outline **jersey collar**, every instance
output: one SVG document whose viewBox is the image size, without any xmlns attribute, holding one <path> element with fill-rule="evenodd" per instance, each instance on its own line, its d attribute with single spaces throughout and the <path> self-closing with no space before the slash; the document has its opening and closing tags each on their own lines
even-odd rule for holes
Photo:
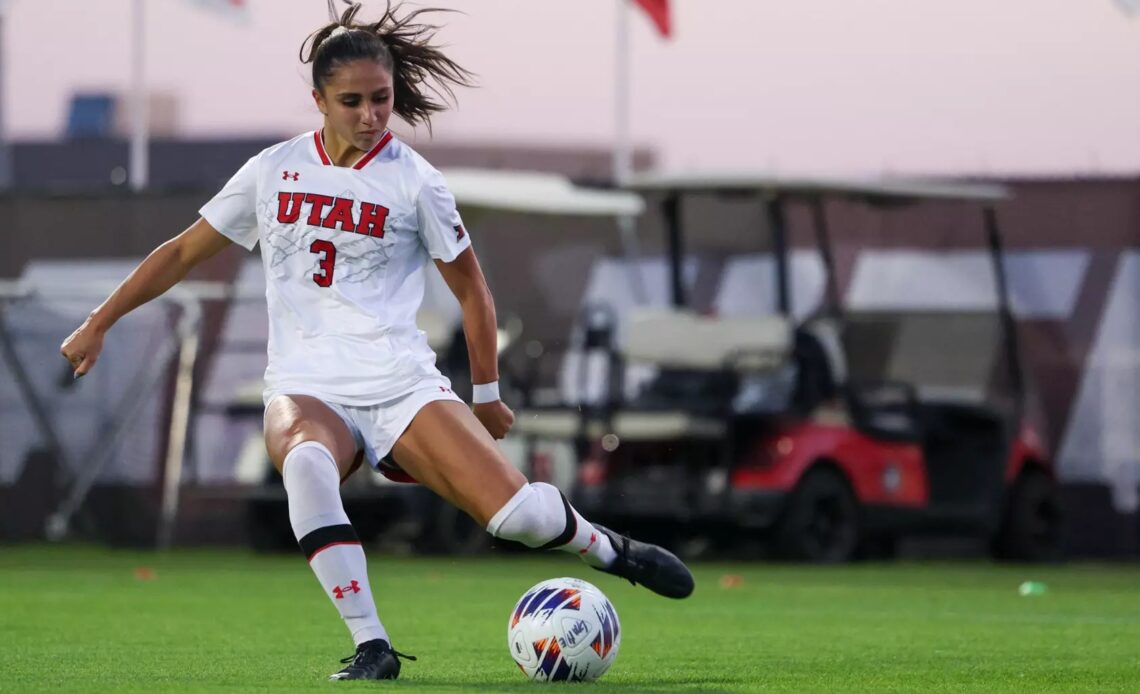
<svg viewBox="0 0 1140 694">
<path fill-rule="evenodd" d="M 392 132 L 386 130 L 380 139 L 374 147 L 362 156 L 351 168 L 357 170 L 364 168 L 393 138 Z M 326 166 L 334 166 L 325 149 L 323 141 L 323 129 L 314 131 L 314 141 L 317 154 L 322 164 Z"/>
</svg>

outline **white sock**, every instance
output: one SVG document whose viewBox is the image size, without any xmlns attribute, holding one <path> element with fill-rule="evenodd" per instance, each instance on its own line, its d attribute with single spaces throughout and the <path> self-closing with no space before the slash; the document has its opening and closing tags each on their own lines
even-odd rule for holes
<svg viewBox="0 0 1140 694">
<path fill-rule="evenodd" d="M 577 553 L 587 564 L 597 567 L 608 566 L 617 556 L 608 537 L 599 532 L 574 509 L 556 487 L 545 483 L 533 483 L 524 486 L 492 517 L 487 526 L 487 531 L 496 537 L 517 541 L 531 548 L 550 549 Z"/>
<path fill-rule="evenodd" d="M 368 579 L 364 552 L 344 510 L 339 491 L 340 479 L 338 469 L 330 451 L 319 442 L 303 442 L 287 453 L 283 466 L 284 485 L 287 492 L 290 521 L 295 535 L 321 585 L 344 620 L 356 645 L 374 639 L 390 639 L 378 618 Z"/>
</svg>

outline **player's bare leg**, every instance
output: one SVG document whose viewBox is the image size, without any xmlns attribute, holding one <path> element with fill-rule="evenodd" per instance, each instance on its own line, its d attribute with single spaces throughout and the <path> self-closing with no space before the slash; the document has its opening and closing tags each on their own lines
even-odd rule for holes
<svg viewBox="0 0 1140 694">
<path fill-rule="evenodd" d="M 497 445 L 466 405 L 453 401 L 435 401 L 422 408 L 392 450 L 397 463 L 414 478 L 474 518 L 494 536 L 515 541 L 536 549 L 553 549 L 575 553 L 593 567 L 642 584 L 660 594 L 676 598 L 686 597 L 693 591 L 692 575 L 680 560 L 662 548 L 632 540 L 585 521 L 553 485 L 530 482 L 505 459 Z"/>
<path fill-rule="evenodd" d="M 360 542 L 345 513 L 339 491 L 340 481 L 351 472 L 356 455 L 356 446 L 353 436 L 340 417 L 315 397 L 293 395 L 276 397 L 268 404 L 265 416 L 265 440 L 271 459 L 283 476 L 288 498 L 290 521 L 295 535 L 320 583 L 345 622 L 357 647 L 356 653 L 347 660 L 349 666 L 332 675 L 330 679 L 392 679 L 399 675 L 400 664 L 386 631 L 378 618 L 367 574 L 365 558 Z"/>
<path fill-rule="evenodd" d="M 356 444 L 352 435 L 342 420 L 319 399 L 301 395 L 284 395 L 274 398 L 267 407 L 264 416 L 266 445 L 271 460 L 278 471 L 283 473 L 284 462 L 289 452 L 299 444 L 310 441 L 320 443 L 327 448 L 334 460 L 342 479 L 346 477 L 356 456 Z"/>
<path fill-rule="evenodd" d="M 527 483 L 526 477 L 503 457 L 495 442 L 465 404 L 453 401 L 442 400 L 432 402 L 421 408 L 393 448 L 393 454 L 400 466 L 420 483 L 426 486 L 485 526 L 496 512 Z"/>
</svg>

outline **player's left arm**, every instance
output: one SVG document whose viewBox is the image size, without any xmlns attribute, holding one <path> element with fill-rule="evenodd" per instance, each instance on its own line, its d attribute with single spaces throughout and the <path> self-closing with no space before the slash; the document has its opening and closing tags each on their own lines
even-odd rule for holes
<svg viewBox="0 0 1140 694">
<path fill-rule="evenodd" d="M 435 261 L 441 275 L 461 306 L 463 327 L 468 350 L 473 384 L 478 385 L 497 382 L 499 377 L 497 358 L 497 320 L 493 298 L 473 249 L 469 246 L 451 262 Z M 503 438 L 513 425 L 514 415 L 508 406 L 500 400 L 473 405 L 475 414 L 494 438 Z"/>
</svg>

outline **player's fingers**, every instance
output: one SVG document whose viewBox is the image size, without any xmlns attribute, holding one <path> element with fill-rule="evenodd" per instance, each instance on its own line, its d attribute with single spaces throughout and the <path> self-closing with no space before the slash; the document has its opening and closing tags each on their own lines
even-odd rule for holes
<svg viewBox="0 0 1140 694">
<path fill-rule="evenodd" d="M 76 368 L 74 375 L 77 379 L 87 374 L 95 364 L 97 359 L 94 355 L 85 355 Z"/>
<path fill-rule="evenodd" d="M 60 345 L 60 353 L 73 367 L 77 367 L 83 360 L 86 355 L 86 351 L 81 345 L 77 344 L 76 334 L 74 333 Z"/>
<path fill-rule="evenodd" d="M 513 416 L 508 409 L 506 412 L 492 408 L 476 408 L 475 413 L 477 418 L 492 437 L 497 440 L 505 437 L 513 421 Z"/>
<path fill-rule="evenodd" d="M 77 368 L 83 359 L 83 355 L 76 352 L 76 351 L 65 346 L 61 348 L 60 353 L 73 368 Z"/>
</svg>

